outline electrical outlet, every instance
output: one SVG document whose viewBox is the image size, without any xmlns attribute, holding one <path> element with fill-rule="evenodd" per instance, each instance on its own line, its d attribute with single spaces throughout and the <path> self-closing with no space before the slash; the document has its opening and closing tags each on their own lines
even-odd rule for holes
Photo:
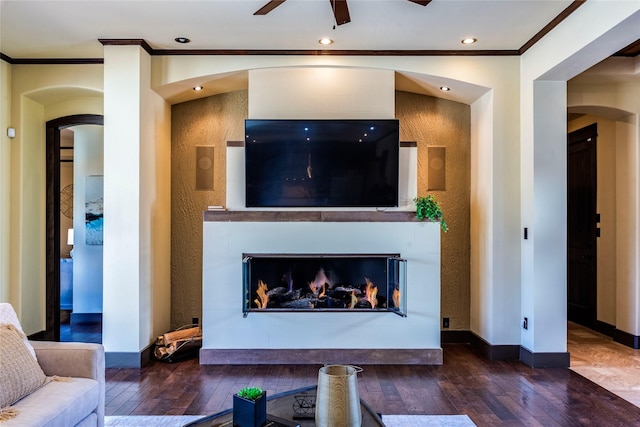
<svg viewBox="0 0 640 427">
<path fill-rule="evenodd" d="M 197 317 L 193 317 L 192 320 L 192 324 L 197 325 L 199 324 L 199 318 Z"/>
<path fill-rule="evenodd" d="M 526 317 L 524 317 L 522 324 L 522 328 L 526 330 L 528 330 L 528 318 Z"/>
<path fill-rule="evenodd" d="M 449 328 L 449 319 L 448 317 L 444 317 L 443 320 L 443 325 L 442 323 L 443 328 Z"/>
</svg>

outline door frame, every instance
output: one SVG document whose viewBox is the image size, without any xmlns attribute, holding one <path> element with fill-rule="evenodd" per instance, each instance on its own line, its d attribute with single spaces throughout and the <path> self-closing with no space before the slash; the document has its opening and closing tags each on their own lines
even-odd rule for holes
<svg viewBox="0 0 640 427">
<path fill-rule="evenodd" d="M 46 254 L 46 277 L 45 304 L 46 308 L 44 333 L 37 337 L 45 340 L 60 341 L 60 202 L 60 130 L 79 125 L 104 125 L 104 115 L 82 114 L 57 118 L 46 122 Z"/>
</svg>

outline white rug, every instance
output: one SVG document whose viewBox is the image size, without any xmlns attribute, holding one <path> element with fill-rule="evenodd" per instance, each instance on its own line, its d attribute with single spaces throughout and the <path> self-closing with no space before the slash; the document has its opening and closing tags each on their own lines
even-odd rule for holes
<svg viewBox="0 0 640 427">
<path fill-rule="evenodd" d="M 105 416 L 105 427 L 175 427 L 181 427 L 187 424 L 203 417 L 204 416 Z"/>
<path fill-rule="evenodd" d="M 382 419 L 386 427 L 473 427 L 475 425 L 467 415 L 442 415 L 438 416 L 432 415 L 382 415 Z"/>
<path fill-rule="evenodd" d="M 445 415 L 441 416 L 423 415 L 382 415 L 383 421 L 387 427 L 472 427 L 476 425 L 465 415 Z M 203 416 L 105 416 L 105 427 L 181 427 L 202 417 Z"/>
</svg>

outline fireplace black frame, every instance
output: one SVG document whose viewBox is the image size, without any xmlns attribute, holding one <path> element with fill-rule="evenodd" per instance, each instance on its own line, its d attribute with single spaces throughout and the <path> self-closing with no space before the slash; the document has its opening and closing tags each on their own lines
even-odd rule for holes
<svg viewBox="0 0 640 427">
<path fill-rule="evenodd" d="M 366 312 L 374 312 L 378 313 L 389 312 L 403 317 L 407 317 L 407 261 L 398 254 L 281 254 L 250 253 L 242 255 L 243 280 L 242 293 L 242 306 L 243 318 L 251 312 L 263 313 L 284 312 Z M 379 267 L 384 269 L 383 275 L 387 276 L 383 294 L 379 294 L 386 303 L 382 306 L 374 308 L 356 308 L 314 307 L 310 308 L 298 307 L 294 308 L 272 307 L 259 308 L 254 306 L 254 302 L 256 295 L 255 290 L 259 278 L 253 277 L 252 264 L 257 261 L 288 262 L 295 263 L 299 261 L 323 264 L 339 261 L 345 261 L 351 259 L 359 259 L 369 262 L 377 263 Z M 399 295 L 394 302 L 394 290 L 399 291 Z"/>
</svg>

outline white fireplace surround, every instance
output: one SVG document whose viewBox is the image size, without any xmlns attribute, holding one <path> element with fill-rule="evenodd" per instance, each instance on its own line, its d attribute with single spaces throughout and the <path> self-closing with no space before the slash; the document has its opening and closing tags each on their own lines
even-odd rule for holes
<svg viewBox="0 0 640 427">
<path fill-rule="evenodd" d="M 319 360 L 300 360 L 296 363 L 337 363 L 329 358 L 331 353 L 344 354 L 352 359 L 340 361 L 351 363 L 374 363 L 359 353 L 347 350 L 364 350 L 371 353 L 380 353 L 385 363 L 442 363 L 439 322 L 440 312 L 440 229 L 438 223 L 411 220 L 387 221 L 384 217 L 393 213 L 372 213 L 380 216 L 381 221 L 364 222 L 343 217 L 338 220 L 309 220 L 305 214 L 262 212 L 247 217 L 248 212 L 222 212 L 205 212 L 203 231 L 203 347 L 201 353 L 201 363 L 238 363 L 251 352 L 237 350 L 250 350 L 263 354 L 261 362 L 251 359 L 251 363 L 294 363 L 280 350 L 307 350 Z M 242 253 L 331 254 L 376 254 L 397 253 L 407 260 L 407 318 L 389 312 L 253 312 L 243 318 Z M 410 351 L 410 356 L 403 354 L 403 350 Z"/>
</svg>

